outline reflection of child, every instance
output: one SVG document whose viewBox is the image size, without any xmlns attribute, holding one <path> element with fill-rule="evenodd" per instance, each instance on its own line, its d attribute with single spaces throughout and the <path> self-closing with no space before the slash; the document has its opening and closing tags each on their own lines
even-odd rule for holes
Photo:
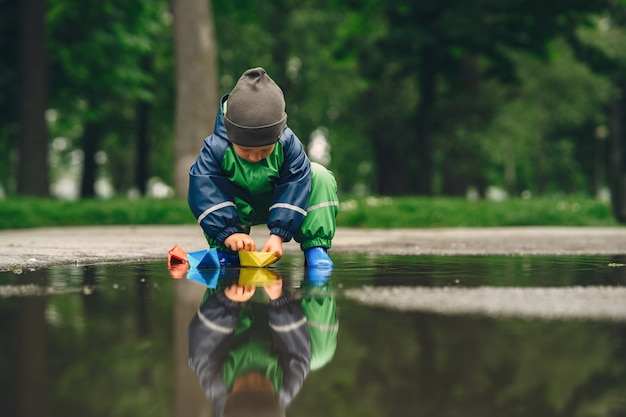
<svg viewBox="0 0 626 417">
<path fill-rule="evenodd" d="M 284 409 L 299 391 L 310 369 L 311 347 L 306 319 L 300 304 L 282 290 L 282 278 L 263 287 L 270 299 L 268 309 L 259 309 L 260 303 L 246 303 L 254 294 L 255 286 L 241 286 L 234 284 L 222 290 L 208 290 L 210 294 L 202 304 L 189 325 L 189 363 L 196 373 L 206 395 L 213 399 L 217 416 L 230 415 L 284 415 Z M 269 326 L 263 323 L 258 317 L 267 313 Z"/>
<path fill-rule="evenodd" d="M 311 345 L 311 371 L 319 370 L 330 362 L 334 356 L 337 345 L 337 337 L 339 325 L 336 301 L 333 295 L 332 287 L 329 280 L 322 283 L 313 283 L 309 280 L 305 280 L 302 288 L 303 294 L 300 305 L 307 319 L 307 323 Z"/>
<path fill-rule="evenodd" d="M 221 264 L 238 264 L 238 257 L 233 253 L 239 250 L 254 251 L 258 248 L 249 235 L 250 227 L 257 224 L 268 224 L 270 235 L 261 250 L 274 253 L 279 259 L 282 255 L 282 244 L 294 237 L 305 254 L 305 262 L 309 267 L 332 268 L 333 264 L 327 253 L 335 233 L 335 218 L 338 210 L 337 187 L 333 174 L 322 166 L 309 161 L 300 141 L 286 124 L 285 102 L 282 91 L 266 73 L 263 68 L 253 68 L 244 73 L 230 94 L 221 99 L 213 134 L 206 138 L 199 156 L 190 169 L 189 206 L 202 228 L 210 246 L 217 248 Z"/>
</svg>

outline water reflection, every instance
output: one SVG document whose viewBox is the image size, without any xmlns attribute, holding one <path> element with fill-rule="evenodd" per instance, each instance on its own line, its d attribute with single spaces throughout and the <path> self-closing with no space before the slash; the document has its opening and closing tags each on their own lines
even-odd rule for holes
<svg viewBox="0 0 626 417">
<path fill-rule="evenodd" d="M 307 277 L 299 254 L 285 257 L 271 270 L 282 277 L 282 288 L 291 293 L 306 319 L 310 348 L 310 370 L 285 412 L 289 416 L 454 416 L 461 415 L 539 417 L 626 416 L 626 317 L 590 316 L 588 306 L 563 296 L 572 291 L 584 293 L 589 300 L 608 292 L 619 295 L 626 286 L 626 259 L 622 256 L 560 257 L 379 257 L 359 255 L 336 255 L 331 281 L 319 276 L 316 285 Z M 206 288 L 213 275 L 192 279 L 172 279 L 165 261 L 155 262 L 57 267 L 44 270 L 0 273 L 0 417 L 86 417 L 107 416 L 204 417 L 214 415 L 212 400 L 208 400 L 198 377 L 189 365 L 188 328 L 208 292 L 215 294 L 220 287 Z M 475 297 L 472 301 L 483 307 L 496 299 L 511 304 L 511 295 L 521 292 L 525 310 L 502 316 L 466 308 L 469 296 L 487 286 L 494 299 Z M 256 320 L 249 323 L 250 327 L 269 321 L 269 297 L 260 286 L 248 303 Z M 557 300 L 577 311 L 576 315 L 543 316 L 538 313 Z M 217 273 L 215 282 L 239 281 L 240 269 Z M 439 307 L 446 303 L 459 309 L 442 313 L 425 305 L 440 296 Z M 251 269 L 241 283 L 261 280 Z M 356 296 L 368 287 L 366 300 Z M 613 299 L 606 304 L 623 305 L 623 301 Z M 337 333 L 339 307 L 342 332 Z M 537 298 L 545 290 L 549 298 Z"/>
<path fill-rule="evenodd" d="M 309 372 L 320 369 L 332 360 L 337 346 L 338 317 L 328 273 L 321 275 L 315 270 L 309 271 L 298 291 L 284 285 L 283 278 L 276 270 L 265 268 L 243 268 L 231 270 L 207 269 L 191 270 L 188 278 L 208 285 L 200 307 L 190 323 L 188 332 L 189 364 L 194 370 L 206 396 L 213 400 L 215 416 L 256 415 L 280 416 L 285 414 L 285 409 L 300 391 Z"/>
<path fill-rule="evenodd" d="M 45 408 L 42 401 L 32 401 L 32 396 L 42 398 L 46 391 L 45 385 L 48 361 L 48 352 L 47 348 L 48 342 L 45 319 L 46 299 L 42 297 L 20 297 L 18 304 L 18 320 L 16 328 L 18 335 L 16 341 L 20 347 L 18 358 L 18 365 L 21 371 L 17 380 L 17 387 L 16 406 L 18 415 L 29 416 L 36 416 L 43 415 Z M 47 282 L 47 271 L 36 271 L 27 277 L 28 284 L 43 283 Z"/>
</svg>

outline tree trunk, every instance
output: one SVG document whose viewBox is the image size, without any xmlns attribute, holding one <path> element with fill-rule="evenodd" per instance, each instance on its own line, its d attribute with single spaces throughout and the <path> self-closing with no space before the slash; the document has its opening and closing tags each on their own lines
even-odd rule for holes
<svg viewBox="0 0 626 417">
<path fill-rule="evenodd" d="M 134 179 L 133 183 L 140 195 L 144 196 L 147 191 L 147 184 L 149 176 L 149 158 L 150 154 L 149 125 L 150 114 L 152 109 L 151 103 L 143 99 L 139 99 L 136 104 L 136 139 L 134 159 L 135 159 L 135 166 Z M 141 67 L 144 73 L 152 76 L 154 71 L 152 57 L 148 55 L 141 56 Z"/>
<path fill-rule="evenodd" d="M 445 195 L 465 196 L 470 187 L 475 187 L 481 195 L 485 195 L 486 182 L 483 171 L 486 162 L 477 139 L 469 133 L 481 130 L 483 123 L 483 115 L 478 102 L 481 80 L 479 60 L 475 54 L 467 54 L 458 61 L 458 75 L 460 82 L 460 87 L 451 101 L 450 110 L 457 117 L 451 117 L 451 128 L 447 129 L 446 141 L 447 141 L 441 162 L 441 167 L 437 170 L 442 178 L 440 192 Z M 469 163 L 470 159 L 473 163 Z"/>
<path fill-rule="evenodd" d="M 173 0 L 174 28 L 174 42 L 176 65 L 176 84 L 177 88 L 176 99 L 175 132 L 175 191 L 178 196 L 185 196 L 188 188 L 188 170 L 199 152 L 204 138 L 210 134 L 217 109 L 217 68 L 214 23 L 210 0 Z"/>
<path fill-rule="evenodd" d="M 537 195 L 541 196 L 545 195 L 546 185 L 547 181 L 546 174 L 546 164 L 545 147 L 546 149 L 545 139 L 542 132 L 538 138 L 537 156 L 536 163 L 536 181 Z"/>
<path fill-rule="evenodd" d="M 150 150 L 148 131 L 149 131 L 149 117 L 151 109 L 151 104 L 144 100 L 140 100 L 137 104 L 137 132 L 136 157 L 135 185 L 142 196 L 146 194 L 149 171 L 148 161 Z"/>
<path fill-rule="evenodd" d="M 612 209 L 613 215 L 616 220 L 623 223 L 626 222 L 626 175 L 623 170 L 624 164 L 624 149 L 622 145 L 624 138 L 624 94 L 626 94 L 626 82 L 620 78 L 615 84 L 617 88 L 618 93 L 611 105 L 610 159 L 609 164 Z"/>
<path fill-rule="evenodd" d="M 21 77 L 20 100 L 20 126 L 19 157 L 17 177 L 17 193 L 21 195 L 49 196 L 49 176 L 47 159 L 48 135 L 45 117 L 45 112 L 47 108 L 48 88 L 47 55 L 45 37 L 45 22 L 46 0 L 21 0 L 20 40 L 20 73 Z"/>
<path fill-rule="evenodd" d="M 607 142 L 606 140 L 606 136 L 603 129 L 599 131 L 596 131 L 596 135 L 594 139 L 593 159 L 592 182 L 592 191 L 594 196 L 599 196 L 602 189 L 606 184 L 606 178 L 605 174 L 606 170 L 606 151 L 605 151 Z"/>
<path fill-rule="evenodd" d="M 436 96 L 436 74 L 431 62 L 433 54 L 427 49 L 422 55 L 423 61 L 420 70 L 420 77 L 419 81 L 420 97 L 417 109 L 416 122 L 417 120 L 416 133 L 417 137 L 416 150 L 418 157 L 417 187 L 416 192 L 420 195 L 431 195 L 433 182 L 432 141 L 432 120 L 434 107 Z"/>
<path fill-rule="evenodd" d="M 516 156 L 513 145 L 514 144 L 510 143 L 510 139 L 507 139 L 505 143 L 504 156 L 504 181 L 506 190 L 509 195 L 513 195 L 517 194 L 517 177 Z"/>
<path fill-rule="evenodd" d="M 383 195 L 405 195 L 408 193 L 407 186 L 407 180 L 408 176 L 407 171 L 406 162 L 393 146 L 386 142 L 382 136 L 374 140 L 374 146 L 376 165 L 378 170 L 377 181 L 375 188 L 376 193 Z"/>
<path fill-rule="evenodd" d="M 96 122 L 87 122 L 84 128 L 83 136 L 82 138 L 84 159 L 83 162 L 83 169 L 81 183 L 81 190 L 80 194 L 81 198 L 91 198 L 95 197 L 95 183 L 97 179 L 97 173 L 96 154 L 100 145 L 101 139 L 103 132 L 101 125 Z"/>
</svg>

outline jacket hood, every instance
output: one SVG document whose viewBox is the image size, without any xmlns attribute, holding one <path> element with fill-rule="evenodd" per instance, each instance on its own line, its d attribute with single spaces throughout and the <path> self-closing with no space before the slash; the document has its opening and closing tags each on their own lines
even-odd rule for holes
<svg viewBox="0 0 626 417">
<path fill-rule="evenodd" d="M 218 111 L 216 117 L 214 129 L 214 135 L 222 139 L 229 140 L 227 134 L 224 118 L 223 107 L 224 103 L 228 98 L 228 93 L 221 98 L 218 108 Z"/>
</svg>

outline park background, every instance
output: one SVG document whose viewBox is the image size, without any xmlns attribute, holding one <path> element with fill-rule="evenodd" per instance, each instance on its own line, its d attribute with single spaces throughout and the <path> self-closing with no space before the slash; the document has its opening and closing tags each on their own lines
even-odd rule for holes
<svg viewBox="0 0 626 417">
<path fill-rule="evenodd" d="M 212 130 L 219 97 L 230 91 L 244 69 L 262 65 L 283 89 L 287 103 L 288 123 L 307 147 L 310 158 L 330 167 L 338 180 L 341 204 L 340 225 L 375 227 L 413 227 L 559 224 L 572 225 L 617 225 L 626 221 L 624 98 L 626 87 L 626 2 L 621 0 L 511 1 L 484 0 L 477 2 L 425 0 L 301 1 L 104 0 L 96 3 L 67 0 L 1 0 L 0 7 L 0 207 L 2 229 L 62 224 L 175 223 L 195 221 L 186 207 L 187 169 Z"/>
<path fill-rule="evenodd" d="M 624 120 L 626 5 L 622 0 L 475 0 L 208 1 L 204 0 L 0 0 L 0 228 L 95 224 L 195 222 L 185 202 L 187 169 L 212 127 L 219 96 L 230 91 L 240 74 L 251 66 L 263 66 L 285 91 L 290 124 L 314 157 L 334 171 L 340 187 L 340 225 L 371 227 L 418 227 L 528 225 L 620 225 L 626 221 Z M 342 300 L 341 345 L 346 355 L 335 357 L 336 379 L 313 374 L 301 396 L 303 414 L 387 416 L 416 400 L 440 415 L 478 414 L 483 415 L 618 415 L 624 408 L 623 324 L 479 320 L 421 315 L 409 321 L 401 312 L 371 325 L 382 313 L 374 309 L 349 314 L 348 300 Z M 116 263 L 10 272 L 10 282 L 64 284 L 81 290 L 68 296 L 2 298 L 0 384 L 9 415 L 16 405 L 64 415 L 171 415 L 172 396 L 189 388 L 172 377 L 172 369 L 187 370 L 184 341 L 190 313 L 196 310 L 160 263 L 134 273 Z M 582 282 L 600 283 L 624 264 L 620 256 L 609 266 L 592 265 L 579 272 L 571 262 L 552 262 L 550 283 L 579 287 Z M 479 281 L 489 272 L 501 277 L 516 270 L 534 274 L 527 257 L 507 257 L 514 267 L 474 266 L 467 271 Z M 353 284 L 378 283 L 377 269 L 352 268 Z M 432 262 L 433 282 L 446 283 L 438 268 L 444 261 L 405 256 L 411 262 Z M 32 241 L 37 250 L 56 245 L 37 229 Z M 387 383 L 394 394 L 384 399 L 372 381 Z M 359 262 L 375 262 L 371 255 L 354 255 Z M 71 243 L 77 237 L 69 232 L 60 240 Z M 361 347 L 371 346 L 379 363 Z M 178 400 L 177 405 L 190 409 L 194 404 Z M 415 381 L 407 385 L 396 372 Z M 557 374 L 559 384 L 545 378 Z M 79 253 L 94 255 L 88 246 Z M 521 285 L 537 283 L 533 276 Z M 94 232 L 93 243 L 104 240 Z M 16 247 L 11 238 L 2 243 Z"/>
</svg>

